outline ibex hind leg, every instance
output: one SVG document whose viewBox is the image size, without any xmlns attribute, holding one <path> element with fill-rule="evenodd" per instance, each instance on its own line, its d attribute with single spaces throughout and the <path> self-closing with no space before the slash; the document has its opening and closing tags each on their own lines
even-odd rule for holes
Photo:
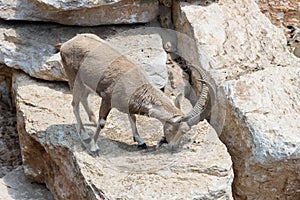
<svg viewBox="0 0 300 200">
<path fill-rule="evenodd" d="M 80 100 L 84 108 L 88 115 L 89 119 L 89 121 L 94 123 L 96 126 L 97 122 L 96 118 L 95 116 L 89 105 L 88 101 L 88 97 L 90 93 L 90 91 L 87 87 L 86 89 L 82 91 L 81 98 L 81 100 Z"/>
<path fill-rule="evenodd" d="M 73 98 L 72 104 L 73 108 L 73 111 L 76 118 L 77 124 L 77 132 L 80 138 L 85 141 L 85 140 L 90 139 L 89 135 L 86 132 L 81 119 L 79 111 L 79 105 L 80 101 L 78 101 L 78 100 Z"/>
<path fill-rule="evenodd" d="M 97 141 L 101 131 L 101 129 L 103 129 L 105 125 L 107 117 L 111 109 L 111 100 L 109 99 L 102 98 L 102 100 L 99 112 L 99 119 L 97 124 L 97 128 L 94 135 L 91 139 L 90 146 L 90 150 L 93 155 L 97 155 L 99 150 L 99 148 L 97 144 Z"/>
<path fill-rule="evenodd" d="M 80 102 L 85 101 L 87 100 L 84 100 L 86 97 L 83 91 L 87 90 L 81 83 L 81 81 L 77 80 L 76 80 L 74 84 L 73 92 L 73 96 L 72 105 L 74 114 L 76 118 L 77 124 L 77 132 L 79 135 L 79 136 L 83 141 L 90 140 L 90 136 L 86 133 L 86 131 L 84 127 L 80 116 L 79 107 Z"/>
</svg>

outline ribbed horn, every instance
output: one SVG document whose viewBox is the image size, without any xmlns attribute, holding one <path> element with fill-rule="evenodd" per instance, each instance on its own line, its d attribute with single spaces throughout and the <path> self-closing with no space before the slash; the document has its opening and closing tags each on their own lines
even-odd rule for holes
<svg viewBox="0 0 300 200">
<path fill-rule="evenodd" d="M 211 105 L 212 106 L 215 100 L 215 94 L 213 86 L 209 83 L 208 78 L 205 72 L 201 68 L 197 68 L 193 65 L 190 64 L 186 66 L 194 69 L 194 71 L 198 72 L 201 78 L 196 80 L 201 81 L 202 85 L 202 89 L 199 98 L 196 103 L 192 110 L 181 119 L 181 121 L 187 121 L 188 125 L 191 126 L 195 125 L 198 121 L 199 122 L 201 116 L 207 105 Z M 206 103 L 207 98 L 209 98 L 209 103 L 207 104 Z M 209 93 L 209 97 L 208 95 Z"/>
</svg>

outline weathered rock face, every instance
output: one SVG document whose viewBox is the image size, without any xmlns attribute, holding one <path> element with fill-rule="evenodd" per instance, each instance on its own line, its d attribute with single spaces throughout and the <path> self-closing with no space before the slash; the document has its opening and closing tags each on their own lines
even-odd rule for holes
<svg viewBox="0 0 300 200">
<path fill-rule="evenodd" d="M 219 105 L 225 109 L 218 113 L 213 113 L 212 122 L 219 133 L 222 140 L 227 146 L 234 162 L 235 179 L 233 186 L 235 199 L 299 199 L 300 179 L 299 173 L 300 167 L 300 128 L 299 124 L 300 116 L 300 103 L 299 89 L 300 67 L 299 60 L 289 53 L 286 47 L 286 41 L 282 31 L 273 26 L 267 18 L 260 11 L 254 1 L 246 0 L 240 1 L 222 1 L 218 4 L 213 4 L 207 7 L 196 6 L 185 3 L 176 4 L 174 9 L 175 17 L 175 24 L 178 31 L 187 34 L 190 38 L 184 40 L 180 36 L 178 42 L 178 53 L 189 61 L 202 66 L 205 70 L 209 71 L 214 82 L 219 86 L 218 93 Z"/>
<path fill-rule="evenodd" d="M 273 68 L 271 67 L 253 74 L 246 75 L 237 80 L 230 81 L 224 86 L 228 95 L 227 97 L 231 106 L 227 109 L 227 114 L 226 124 L 221 139 L 228 145 L 234 161 L 238 175 L 235 181 L 236 191 L 236 196 L 240 199 L 244 199 L 246 196 L 252 199 L 298 199 L 300 196 L 299 190 L 300 184 L 300 154 L 299 150 L 300 138 L 300 124 L 298 123 L 300 119 L 299 88 L 300 67 Z M 238 112 L 233 112 L 233 108 L 238 108 Z M 261 194 L 256 192 L 261 190 Z"/>
<path fill-rule="evenodd" d="M 2 0 L 0 7 L 0 18 L 7 20 L 15 20 L 38 21 L 55 22 L 68 25 L 81 25 L 90 26 L 108 24 L 122 24 L 143 23 L 151 21 L 157 16 L 158 10 L 158 1 L 156 0 L 139 1 L 129 0 L 116 0 L 112 1 L 100 0 L 69 1 L 55 0 Z"/>
<path fill-rule="evenodd" d="M 109 116 L 105 127 L 102 131 L 99 143 L 100 149 L 99 157 L 91 157 L 83 147 L 76 132 L 75 123 L 71 105 L 71 96 L 66 84 L 60 84 L 46 83 L 32 79 L 23 74 L 15 74 L 13 88 L 16 95 L 18 123 L 25 173 L 38 182 L 45 182 L 56 199 L 119 199 L 171 199 L 175 197 L 179 199 L 232 199 L 231 192 L 231 186 L 233 177 L 231 161 L 225 147 L 218 139 L 217 135 L 207 123 L 202 123 L 194 127 L 185 140 L 182 148 L 177 152 L 171 153 L 164 149 L 155 152 L 154 146 L 162 133 L 162 125 L 156 120 L 144 117 L 138 117 L 137 123 L 141 134 L 150 147 L 148 151 L 138 150 L 132 139 L 131 129 L 126 115 L 113 110 Z M 101 98 L 91 96 L 90 101 L 96 113 Z M 94 131 L 95 127 L 85 125 L 86 129 L 90 134 Z M 85 123 L 88 118 L 85 112 L 81 112 Z"/>
<path fill-rule="evenodd" d="M 24 172 L 22 167 L 19 167 L 7 174 L 7 175 L 0 179 L 0 199 L 2 200 L 29 199 L 50 200 L 54 200 L 54 199 L 51 193 L 45 186 L 41 184 L 35 183 L 31 180 L 25 176 Z"/>
<path fill-rule="evenodd" d="M 291 25 L 300 26 L 300 10 L 299 1 L 297 0 L 286 0 L 282 1 L 278 0 L 258 0 L 257 2 L 261 10 L 265 15 L 269 17 L 273 24 L 277 25 L 277 26 L 281 25 L 288 26 L 286 25 Z"/>
<path fill-rule="evenodd" d="M 20 69 L 34 77 L 49 80 L 66 80 L 62 69 L 60 65 L 59 60 L 53 61 L 53 55 L 56 53 L 55 46 L 58 42 L 64 41 L 64 37 L 68 37 L 67 31 L 70 35 L 69 36 L 77 34 L 72 29 L 68 31 L 64 28 L 53 25 L 42 25 L 34 24 L 36 25 L 22 24 L 13 24 L 2 22 L 0 22 L 0 58 L 0 62 L 11 68 Z M 48 63 L 47 60 L 52 60 L 52 62 Z M 64 31 L 65 35 L 59 35 L 63 33 Z M 60 30 L 66 30 L 61 32 Z"/>
</svg>

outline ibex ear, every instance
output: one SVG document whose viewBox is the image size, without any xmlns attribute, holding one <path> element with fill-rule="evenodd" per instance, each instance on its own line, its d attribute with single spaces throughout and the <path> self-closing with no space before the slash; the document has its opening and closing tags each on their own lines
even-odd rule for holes
<svg viewBox="0 0 300 200">
<path fill-rule="evenodd" d="M 176 123 L 181 123 L 183 119 L 183 117 L 178 118 L 175 122 Z"/>
<path fill-rule="evenodd" d="M 177 118 L 176 123 L 187 122 L 189 118 L 190 117 L 184 116 L 179 117 L 181 118 Z"/>
<path fill-rule="evenodd" d="M 180 104 L 182 100 L 183 94 L 181 93 L 179 93 L 176 97 L 174 101 L 175 106 L 180 109 L 181 109 L 181 104 Z"/>
<path fill-rule="evenodd" d="M 180 123 L 182 120 L 182 116 L 176 116 L 168 120 L 168 122 L 173 124 L 176 123 Z"/>
</svg>

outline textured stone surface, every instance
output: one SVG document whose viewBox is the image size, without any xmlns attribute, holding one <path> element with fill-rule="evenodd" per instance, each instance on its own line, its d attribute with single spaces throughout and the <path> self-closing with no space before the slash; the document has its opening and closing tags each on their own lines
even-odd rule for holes
<svg viewBox="0 0 300 200">
<path fill-rule="evenodd" d="M 7 175 L 0 179 L 0 199 L 3 200 L 31 200 L 29 199 L 36 200 L 54 200 L 54 199 L 51 193 L 45 186 L 46 185 L 36 183 L 31 180 L 25 176 L 24 172 L 22 167 L 18 167 L 18 168 L 7 174 Z"/>
<path fill-rule="evenodd" d="M 265 15 L 269 17 L 272 22 L 273 23 L 278 26 L 283 25 L 285 26 L 290 25 L 294 25 L 300 27 L 300 7 L 299 0 L 258 0 L 257 2 L 261 10 Z"/>
<path fill-rule="evenodd" d="M 187 39 L 179 36 L 178 47 L 178 53 L 191 62 L 201 65 L 205 70 L 209 71 L 214 82 L 219 86 L 218 93 L 218 104 L 223 110 L 213 114 L 212 119 L 213 126 L 218 130 L 221 138 L 228 148 L 234 162 L 235 178 L 233 186 L 234 198 L 239 199 L 299 199 L 300 179 L 300 137 L 299 133 L 300 107 L 299 83 L 300 73 L 300 65 L 299 60 L 289 53 L 286 47 L 286 42 L 283 32 L 271 24 L 269 20 L 262 14 L 254 1 L 249 0 L 231 1 L 220 1 L 207 7 L 197 6 L 185 3 L 176 4 L 174 9 L 175 17 L 174 21 L 178 31 L 187 34 Z"/>
<path fill-rule="evenodd" d="M 299 90 L 300 80 L 300 67 L 289 67 L 283 68 L 271 67 L 253 74 L 246 75 L 237 80 L 229 81 L 224 86 L 230 106 L 227 111 L 227 117 L 224 132 L 221 136 L 222 139 L 228 146 L 232 155 L 238 177 L 235 181 L 236 191 L 236 196 L 240 199 L 244 199 L 246 196 L 251 199 L 299 199 L 300 195 L 300 151 L 299 147 L 300 143 L 300 106 L 299 102 L 300 98 Z"/>
<path fill-rule="evenodd" d="M 91 157 L 86 151 L 80 141 L 75 128 L 75 120 L 71 106 L 71 96 L 66 84 L 59 84 L 47 83 L 31 79 L 27 75 L 15 74 L 13 87 L 16 94 L 18 125 L 21 141 L 21 147 L 24 165 L 25 173 L 38 182 L 45 182 L 56 199 L 102 199 L 106 198 L 113 199 L 170 199 L 174 198 L 183 199 L 232 199 L 231 192 L 231 187 L 233 176 L 231 159 L 225 147 L 219 140 L 216 133 L 208 124 L 204 122 L 194 127 L 184 140 L 184 144 L 178 152 L 171 153 L 164 149 L 156 151 L 154 146 L 162 133 L 162 125 L 157 120 L 138 116 L 137 123 L 141 135 L 145 140 L 149 147 L 148 151 L 137 150 L 137 146 L 132 140 L 132 135 L 127 116 L 114 110 L 109 116 L 98 143 L 100 147 L 99 157 Z M 90 101 L 96 113 L 100 98 L 91 96 Z M 84 125 L 90 134 L 96 127 Z M 81 112 L 85 124 L 88 119 L 85 112 Z"/>
<path fill-rule="evenodd" d="M 7 20 L 15 20 L 38 21 L 56 22 L 61 24 L 72 25 L 80 25 L 91 26 L 107 24 L 122 24 L 143 23 L 151 21 L 157 16 L 158 8 L 158 1 L 154 0 L 141 1 L 127 0 L 116 0 L 112 1 L 100 0 L 86 0 L 82 1 L 76 0 L 69 1 L 55 0 L 1 0 L 0 9 L 0 18 Z"/>
</svg>

